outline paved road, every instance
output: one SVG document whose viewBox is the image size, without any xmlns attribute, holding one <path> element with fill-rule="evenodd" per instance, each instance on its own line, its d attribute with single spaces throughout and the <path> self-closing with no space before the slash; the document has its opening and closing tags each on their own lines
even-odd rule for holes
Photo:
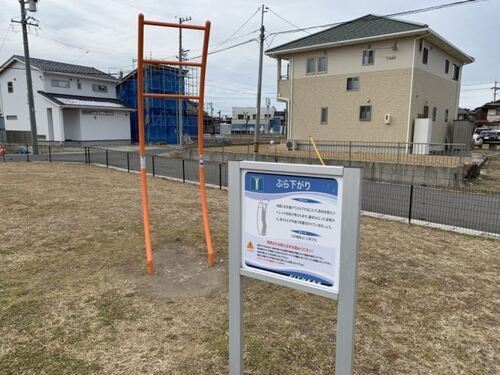
<svg viewBox="0 0 500 375">
<path fill-rule="evenodd" d="M 419 220 L 500 234 L 500 195 L 489 195 L 460 191 L 452 191 L 415 185 L 412 192 L 410 185 L 403 185 L 364 180 L 363 187 L 362 210 L 400 217 L 408 219 L 411 210 L 411 218 Z M 160 157 L 154 158 L 155 175 L 173 177 L 190 181 L 198 181 L 198 163 L 194 160 L 185 160 Z M 111 150 L 106 154 L 106 150 L 92 149 L 90 155 L 91 162 L 106 165 L 106 159 L 109 166 L 139 171 L 139 157 L 137 153 L 133 152 L 128 153 L 128 163 L 126 152 Z M 207 183 L 218 186 L 227 186 L 227 166 L 223 164 L 206 162 L 206 173 Z M 52 153 L 52 161 L 71 162 L 85 162 L 85 152 L 75 153 Z M 26 155 L 7 155 L 6 162 L 26 162 Z M 49 161 L 49 155 L 30 155 L 30 160 L 43 161 Z M 146 163 L 149 173 L 153 171 L 153 156 L 148 154 Z M 410 208 L 410 195 L 412 204 Z"/>
</svg>

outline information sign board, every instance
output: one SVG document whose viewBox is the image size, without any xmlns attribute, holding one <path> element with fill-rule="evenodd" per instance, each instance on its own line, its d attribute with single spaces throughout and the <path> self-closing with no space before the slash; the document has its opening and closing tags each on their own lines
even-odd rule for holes
<svg viewBox="0 0 500 375">
<path fill-rule="evenodd" d="M 323 285 L 338 292 L 338 285 L 340 233 L 340 225 L 342 177 L 326 178 L 265 173 L 247 171 L 242 174 L 242 267 L 252 269 L 258 269 L 276 274 L 288 276 L 307 284 Z"/>
<path fill-rule="evenodd" d="M 229 163 L 229 359 L 230 375 L 243 374 L 243 290 L 241 278 L 248 277 L 324 296 L 338 301 L 335 374 L 352 374 L 355 320 L 357 259 L 361 190 L 361 169 L 353 168 L 242 161 Z"/>
</svg>

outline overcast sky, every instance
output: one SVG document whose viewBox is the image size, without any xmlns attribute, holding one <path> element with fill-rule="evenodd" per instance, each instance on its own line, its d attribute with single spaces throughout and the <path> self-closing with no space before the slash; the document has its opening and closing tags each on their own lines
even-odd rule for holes
<svg viewBox="0 0 500 375">
<path fill-rule="evenodd" d="M 168 0 L 40 0 L 39 11 L 32 15 L 39 20 L 40 29 L 30 28 L 30 42 L 31 56 L 96 67 L 107 72 L 129 71 L 137 52 L 137 14 L 142 11 L 146 18 L 176 22 L 176 16 L 192 16 L 192 23 L 200 24 L 209 19 L 213 23 L 210 43 L 213 48 L 226 39 L 257 11 L 262 2 L 246 0 L 196 0 L 186 1 Z M 401 17 L 405 19 L 428 24 L 434 30 L 474 58 L 475 62 L 465 67 L 463 73 L 460 106 L 473 108 L 493 99 L 491 87 L 495 79 L 500 80 L 500 35 L 499 28 L 500 0 L 486 0 L 471 4 Z M 207 101 L 213 102 L 215 112 L 230 113 L 232 106 L 255 106 L 258 59 L 258 42 L 253 42 L 209 56 L 207 76 Z M 294 24 L 303 27 L 350 20 L 370 13 L 381 15 L 447 3 L 453 0 L 422 0 L 418 1 L 386 0 L 349 0 L 279 1 L 275 0 L 264 3 L 273 11 Z M 19 4 L 17 0 L 0 0 L 0 61 L 4 61 L 13 54 L 23 54 L 20 24 L 10 25 L 11 18 L 19 18 Z M 178 48 L 178 32 L 147 28 L 145 53 L 157 57 L 174 57 Z M 273 105 L 276 92 L 276 67 L 273 59 L 264 56 L 263 98 L 271 97 Z M 261 15 L 256 14 L 233 38 L 222 45 L 218 49 L 257 38 Z M 271 12 L 266 12 L 265 17 L 266 34 L 295 28 Z M 196 56 L 201 45 L 200 33 L 185 32 L 184 47 L 191 50 L 190 56 Z M 266 38 L 266 49 L 305 35 L 304 31 Z"/>
</svg>

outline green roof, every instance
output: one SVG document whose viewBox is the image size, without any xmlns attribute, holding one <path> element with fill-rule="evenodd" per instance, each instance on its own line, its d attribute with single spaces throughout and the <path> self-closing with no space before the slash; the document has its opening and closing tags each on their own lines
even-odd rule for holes
<svg viewBox="0 0 500 375">
<path fill-rule="evenodd" d="M 427 28 L 427 25 L 414 23 L 370 14 L 359 18 L 349 21 L 319 32 L 281 45 L 267 50 L 266 53 L 273 54 L 294 49 L 312 47 L 325 44 L 348 41 L 356 39 L 380 36 L 390 34 L 422 30 Z"/>
</svg>

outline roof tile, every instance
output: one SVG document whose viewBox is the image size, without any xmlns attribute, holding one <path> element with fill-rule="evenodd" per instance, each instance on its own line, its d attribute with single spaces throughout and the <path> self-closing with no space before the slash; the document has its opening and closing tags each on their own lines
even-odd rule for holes
<svg viewBox="0 0 500 375">
<path fill-rule="evenodd" d="M 346 41 L 363 38 L 383 35 L 415 30 L 424 29 L 427 25 L 413 23 L 405 21 L 393 19 L 387 17 L 372 15 L 370 14 L 363 17 L 337 25 L 322 31 L 284 44 L 267 50 L 266 53 L 274 53 L 292 49 L 307 47 L 312 47 L 318 45 Z"/>
</svg>

